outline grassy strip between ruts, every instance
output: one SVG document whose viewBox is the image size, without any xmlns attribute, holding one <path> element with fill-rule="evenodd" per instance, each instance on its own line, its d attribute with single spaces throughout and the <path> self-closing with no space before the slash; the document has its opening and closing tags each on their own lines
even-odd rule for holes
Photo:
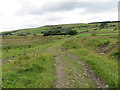
<svg viewBox="0 0 120 90">
<path fill-rule="evenodd" d="M 17 60 L 16 60 L 11 63 L 5 64 L 3 67 L 3 83 L 2 81 L 3 88 L 51 88 L 55 87 L 55 63 L 54 59 L 51 55 L 44 53 L 36 56 L 35 55 L 29 56 L 23 56 Z"/>
<path fill-rule="evenodd" d="M 81 64 L 80 65 L 77 61 L 70 57 L 66 56 L 66 54 L 64 53 L 62 53 L 62 59 L 65 61 L 63 62 L 67 64 L 66 65 L 64 69 L 66 74 L 68 74 L 67 77 L 69 78 L 68 83 L 68 87 L 72 87 L 70 86 L 77 88 L 96 88 L 97 86 L 95 84 L 88 76 L 85 72 Z"/>
<path fill-rule="evenodd" d="M 70 52 L 74 54 L 75 55 L 77 55 L 80 59 L 81 60 L 85 61 L 90 67 L 103 81 L 111 88 L 117 88 L 118 86 L 118 64 L 115 62 L 111 60 L 109 60 L 103 57 L 93 53 L 86 49 L 79 49 L 77 50 L 71 50 Z"/>
</svg>

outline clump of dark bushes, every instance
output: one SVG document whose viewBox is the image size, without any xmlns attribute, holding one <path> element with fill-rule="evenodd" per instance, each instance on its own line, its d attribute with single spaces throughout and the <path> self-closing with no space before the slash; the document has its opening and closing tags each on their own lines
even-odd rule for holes
<svg viewBox="0 0 120 90">
<path fill-rule="evenodd" d="M 73 35 L 77 34 L 77 31 L 73 30 L 69 29 L 71 30 L 65 29 L 54 29 L 56 30 L 51 30 L 43 32 L 42 31 L 43 35 L 44 36 L 57 35 Z"/>
</svg>

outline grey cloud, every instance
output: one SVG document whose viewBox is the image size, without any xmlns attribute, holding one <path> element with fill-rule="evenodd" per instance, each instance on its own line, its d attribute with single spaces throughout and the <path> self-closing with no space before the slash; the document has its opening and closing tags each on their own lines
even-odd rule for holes
<svg viewBox="0 0 120 90">
<path fill-rule="evenodd" d="M 76 3 L 70 2 L 71 3 L 65 2 L 64 3 L 58 2 L 60 3 L 56 2 L 57 3 L 48 2 L 50 3 L 46 3 L 41 7 L 43 8 L 37 8 L 28 4 L 23 3 L 22 6 L 23 4 L 23 8 L 22 8 L 20 12 L 19 10 L 19 14 L 23 15 L 26 14 L 34 14 L 34 15 L 47 13 L 48 12 L 55 12 L 68 11 L 73 10 L 77 8 L 76 5 L 78 3 L 74 2 Z"/>
<path fill-rule="evenodd" d="M 22 15 L 26 14 L 39 15 L 44 14 L 48 12 L 54 13 L 55 12 L 71 11 L 75 9 L 83 8 L 86 9 L 86 12 L 95 13 L 109 11 L 115 8 L 117 8 L 117 4 L 114 2 L 58 2 L 54 3 L 50 2 L 49 3 L 45 3 L 42 7 L 43 8 L 37 8 L 28 4 L 23 3 L 23 9 L 18 13 Z"/>
</svg>

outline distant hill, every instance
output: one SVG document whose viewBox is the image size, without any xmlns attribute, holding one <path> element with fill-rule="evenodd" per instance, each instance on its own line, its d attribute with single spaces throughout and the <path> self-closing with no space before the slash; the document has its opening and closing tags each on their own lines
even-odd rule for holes
<svg viewBox="0 0 120 90">
<path fill-rule="evenodd" d="M 93 28 L 97 25 L 95 24 L 106 23 L 120 23 L 120 21 L 101 21 L 103 22 L 98 22 L 84 23 L 79 23 L 69 24 L 65 24 L 51 25 L 47 25 L 35 28 L 22 29 L 9 31 L 1 32 L 0 35 L 16 35 L 20 34 L 18 35 L 25 34 L 23 35 L 32 34 L 41 34 L 41 32 L 42 32 L 55 29 L 63 28 L 68 29 L 69 29 L 73 28 L 71 29 L 76 28 L 80 28 L 93 27 Z"/>
</svg>

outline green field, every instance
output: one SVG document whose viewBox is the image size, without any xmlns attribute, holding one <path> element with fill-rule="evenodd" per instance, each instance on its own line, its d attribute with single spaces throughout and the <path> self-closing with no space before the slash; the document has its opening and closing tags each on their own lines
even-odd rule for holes
<svg viewBox="0 0 120 90">
<path fill-rule="evenodd" d="M 96 24 L 74 24 L 56 25 L 52 25 L 35 28 L 18 30 L 9 32 L 2 32 L 5 33 L 10 33 L 7 35 L 2 35 L 2 53 L 1 57 L 2 61 L 2 87 L 5 88 L 117 88 L 119 87 L 118 82 L 118 67 L 120 56 L 120 52 L 118 51 L 120 44 L 119 39 L 118 41 L 118 36 L 120 33 L 118 33 L 118 23 L 109 23 L 108 22 L 107 27 L 104 27 L 100 28 L 100 23 Z M 77 34 L 73 35 L 57 35 L 43 36 L 43 32 L 49 31 L 54 29 L 55 31 L 57 27 L 64 28 L 69 30 L 69 28 L 75 31 L 77 31 Z"/>
</svg>

